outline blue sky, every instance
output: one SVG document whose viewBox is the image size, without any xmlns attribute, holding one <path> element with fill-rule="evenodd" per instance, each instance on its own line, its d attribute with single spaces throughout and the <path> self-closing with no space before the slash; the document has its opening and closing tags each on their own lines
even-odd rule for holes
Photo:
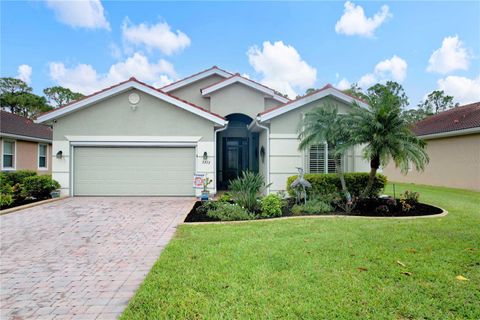
<svg viewBox="0 0 480 320">
<path fill-rule="evenodd" d="M 1 76 L 19 77 L 28 81 L 38 94 L 46 87 L 59 84 L 84 93 L 89 93 L 134 75 L 141 80 L 159 86 L 215 65 L 233 72 L 238 72 L 291 95 L 302 93 L 309 87 L 319 88 L 328 83 L 344 88 L 350 83 L 357 82 L 365 88 L 377 81 L 396 80 L 404 85 L 412 105 L 416 105 L 428 92 L 439 88 L 456 97 L 457 101 L 466 103 L 480 100 L 480 1 L 464 2 L 285 2 L 102 2 L 92 0 L 78 3 L 28 1 L 1 3 Z"/>
</svg>

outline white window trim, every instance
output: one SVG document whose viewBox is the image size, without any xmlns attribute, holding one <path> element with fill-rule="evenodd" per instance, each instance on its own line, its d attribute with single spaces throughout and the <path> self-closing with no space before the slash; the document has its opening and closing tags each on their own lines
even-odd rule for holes
<svg viewBox="0 0 480 320">
<path fill-rule="evenodd" d="M 325 142 L 323 142 L 324 146 L 324 169 L 322 173 L 318 172 L 315 173 L 324 174 L 328 174 L 329 166 L 328 168 L 329 162 L 329 157 L 328 144 Z M 311 159 L 310 156 L 310 151 L 311 145 L 309 148 L 304 151 L 302 155 L 305 159 L 303 163 L 305 163 L 306 173 L 311 173 L 310 164 Z M 341 158 L 341 166 L 344 172 L 346 172 L 347 164 L 347 159 L 346 154 L 343 154 Z M 336 172 L 332 172 L 330 173 L 334 173 Z"/>
<path fill-rule="evenodd" d="M 2 147 L 1 166 L 2 170 L 9 171 L 15 171 L 16 169 L 17 159 L 16 154 L 17 156 L 17 142 L 16 140 L 4 139 L 2 141 Z M 4 161 L 3 161 L 5 149 L 5 142 L 9 142 L 14 144 L 14 150 L 12 159 L 13 163 L 13 167 L 4 167 Z"/>
<path fill-rule="evenodd" d="M 39 143 L 37 149 L 37 158 L 38 170 L 43 171 L 47 171 L 48 169 L 48 144 L 43 143 Z M 40 167 L 40 150 L 41 146 L 45 146 L 46 147 L 45 152 L 45 167 Z"/>
</svg>

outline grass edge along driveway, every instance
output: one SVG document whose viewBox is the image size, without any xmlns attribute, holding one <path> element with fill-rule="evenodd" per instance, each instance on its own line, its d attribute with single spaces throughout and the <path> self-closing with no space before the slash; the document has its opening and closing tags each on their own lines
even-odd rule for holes
<svg viewBox="0 0 480 320">
<path fill-rule="evenodd" d="M 408 220 L 338 219 L 300 219 L 220 225 L 182 225 L 151 271 L 123 314 L 122 319 L 168 318 L 185 319 L 262 319 L 295 318 L 310 319 L 329 318 L 346 319 L 359 318 L 416 319 L 420 318 L 439 319 L 480 319 L 480 193 L 456 189 L 403 184 L 396 184 L 397 196 L 406 189 L 421 192 L 421 201 L 440 206 L 450 212 L 446 217 Z M 468 281 L 456 280 L 457 275 L 463 275 Z M 389 185 L 386 192 L 391 194 L 393 186 Z"/>
</svg>

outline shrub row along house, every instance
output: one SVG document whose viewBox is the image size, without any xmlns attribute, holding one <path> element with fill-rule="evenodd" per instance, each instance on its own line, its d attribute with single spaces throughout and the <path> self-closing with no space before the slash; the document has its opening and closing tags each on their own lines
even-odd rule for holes
<svg viewBox="0 0 480 320">
<path fill-rule="evenodd" d="M 384 174 L 388 176 L 389 180 L 400 182 L 408 182 L 431 185 L 461 188 L 480 191 L 480 102 L 454 108 L 429 117 L 416 123 L 412 129 L 415 134 L 427 142 L 426 150 L 431 160 L 422 173 L 412 170 L 406 175 L 401 174 L 392 163 L 384 167 Z"/>
<path fill-rule="evenodd" d="M 244 170 L 258 172 L 271 184 L 268 191 L 273 192 L 286 189 L 287 177 L 297 173 L 296 167 L 305 167 L 308 172 L 333 172 L 335 168 L 327 145 L 317 145 L 303 153 L 298 150 L 299 143 L 297 130 L 303 114 L 315 107 L 327 103 L 334 104 L 342 114 L 352 110 L 354 100 L 362 107 L 367 107 L 365 103 L 328 85 L 323 88 L 296 100 L 289 100 L 272 89 L 236 74 L 214 67 L 158 89 L 141 82 L 133 78 L 113 86 L 40 116 L 37 122 L 53 126 L 52 174 L 54 179 L 60 182 L 62 195 L 174 195 L 191 196 L 195 194 L 192 182 L 194 174 L 203 173 L 214 181 L 209 187 L 211 193 L 216 193 L 217 189 L 226 187 L 229 180 L 236 177 Z M 369 164 L 362 158 L 360 146 L 350 149 L 342 160 L 342 165 L 346 172 L 369 171 Z"/>
<path fill-rule="evenodd" d="M 49 126 L 38 124 L 27 118 L 4 111 L 0 111 L 0 151 L 2 155 L 1 160 L 1 171 L 31 170 L 35 171 L 39 174 L 50 174 L 52 166 L 52 130 Z"/>
</svg>

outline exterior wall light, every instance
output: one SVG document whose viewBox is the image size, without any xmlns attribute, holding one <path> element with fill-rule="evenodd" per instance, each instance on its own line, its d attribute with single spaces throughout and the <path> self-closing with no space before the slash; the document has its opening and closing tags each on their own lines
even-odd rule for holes
<svg viewBox="0 0 480 320">
<path fill-rule="evenodd" d="M 260 155 L 262 163 L 264 163 L 265 153 L 265 148 L 262 146 L 260 150 Z"/>
<path fill-rule="evenodd" d="M 63 157 L 63 153 L 61 150 L 56 153 L 56 158 L 58 159 L 62 159 Z"/>
<path fill-rule="evenodd" d="M 203 154 L 203 159 L 204 161 L 208 160 L 208 153 L 205 151 Z"/>
</svg>

